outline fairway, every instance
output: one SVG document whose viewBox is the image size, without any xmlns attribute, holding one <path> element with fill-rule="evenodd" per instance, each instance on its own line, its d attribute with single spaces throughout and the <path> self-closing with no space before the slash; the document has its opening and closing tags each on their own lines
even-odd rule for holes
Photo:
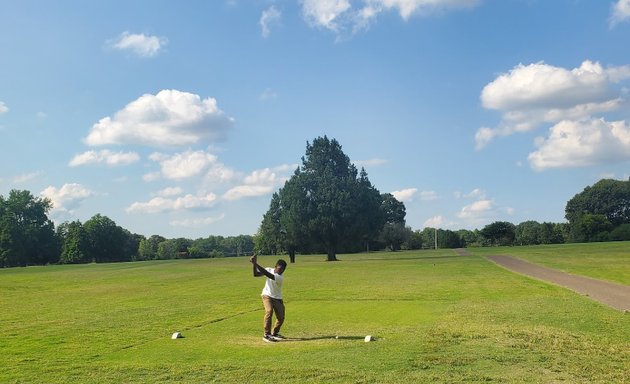
<svg viewBox="0 0 630 384">
<path fill-rule="evenodd" d="M 287 318 L 282 333 L 294 340 L 269 344 L 261 341 L 263 312 L 260 294 L 264 279 L 251 277 L 251 264 L 244 258 L 162 261 L 19 268 L 0 270 L 0 321 L 2 325 L 0 382 L 93 383 L 241 383 L 245 382 L 346 383 L 456 383 L 460 382 L 537 383 L 621 383 L 630 381 L 630 315 L 610 308 L 568 290 L 510 272 L 485 259 L 488 249 L 471 249 L 472 256 L 459 256 L 452 250 L 340 255 L 341 262 L 324 262 L 324 256 L 301 256 L 286 269 L 284 290 Z M 601 251 L 613 265 L 628 265 L 629 252 L 607 252 L 608 244 L 590 245 L 573 260 L 557 245 L 557 252 L 546 251 L 547 264 L 566 264 L 578 271 Z M 600 263 L 595 273 L 612 281 L 626 280 L 625 270 L 615 271 Z M 502 249 L 503 255 L 518 249 L 518 257 L 541 257 L 537 246 Z M 259 264 L 272 267 L 277 257 L 259 257 Z M 172 332 L 181 332 L 185 338 L 171 340 Z M 364 336 L 373 335 L 377 341 L 364 343 Z"/>
</svg>

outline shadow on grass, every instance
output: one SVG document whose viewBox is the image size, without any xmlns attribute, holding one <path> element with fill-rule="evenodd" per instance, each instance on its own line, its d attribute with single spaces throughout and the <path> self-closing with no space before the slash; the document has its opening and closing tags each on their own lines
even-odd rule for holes
<svg viewBox="0 0 630 384">
<path fill-rule="evenodd" d="M 328 335 L 324 336 L 302 337 L 291 338 L 287 337 L 281 342 L 297 342 L 312 341 L 332 339 L 333 340 L 364 340 L 365 336 L 343 336 Z"/>
</svg>

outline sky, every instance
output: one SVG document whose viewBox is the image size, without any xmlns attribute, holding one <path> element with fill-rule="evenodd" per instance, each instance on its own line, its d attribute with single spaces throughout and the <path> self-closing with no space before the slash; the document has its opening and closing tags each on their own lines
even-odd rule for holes
<svg viewBox="0 0 630 384">
<path fill-rule="evenodd" d="M 29 190 L 35 196 L 49 198 L 54 205 L 48 216 L 57 224 L 104 215 L 135 234 L 193 238 L 255 234 L 273 196 L 301 163 L 308 142 L 324 135 L 341 143 L 344 152 L 358 168 L 364 167 L 372 184 L 382 193 L 391 193 L 405 204 L 410 228 L 479 229 L 495 221 L 565 222 L 564 211 L 567 200 L 604 177 L 628 181 L 630 171 L 630 0 L 215 0 L 211 1 L 113 0 L 99 2 L 69 1 L 0 0 L 0 195 L 7 197 L 11 190 Z"/>
</svg>

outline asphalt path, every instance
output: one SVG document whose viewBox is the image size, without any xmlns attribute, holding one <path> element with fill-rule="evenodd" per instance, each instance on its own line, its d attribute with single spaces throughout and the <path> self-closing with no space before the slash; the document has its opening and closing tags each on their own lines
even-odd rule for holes
<svg viewBox="0 0 630 384">
<path fill-rule="evenodd" d="M 511 271 L 568 288 L 578 293 L 582 294 L 620 311 L 630 311 L 630 286 L 610 282 L 567 273 L 528 262 L 511 256 L 503 255 L 498 255 L 494 256 L 487 256 L 488 259 L 505 268 Z"/>
</svg>

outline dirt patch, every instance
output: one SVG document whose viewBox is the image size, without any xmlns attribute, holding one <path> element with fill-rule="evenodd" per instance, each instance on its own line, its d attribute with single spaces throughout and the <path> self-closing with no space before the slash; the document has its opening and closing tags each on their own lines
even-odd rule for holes
<svg viewBox="0 0 630 384">
<path fill-rule="evenodd" d="M 463 248 L 457 248 L 459 249 L 454 249 L 455 253 L 460 256 L 472 256 L 472 255 L 467 249 Z"/>
<path fill-rule="evenodd" d="M 553 283 L 562 286 L 589 297 L 611 307 L 621 311 L 630 311 L 630 286 L 623 285 L 571 274 L 566 273 L 553 269 L 544 267 L 509 256 L 498 255 L 486 257 L 499 265 L 509 270 L 541 280 Z"/>
</svg>

